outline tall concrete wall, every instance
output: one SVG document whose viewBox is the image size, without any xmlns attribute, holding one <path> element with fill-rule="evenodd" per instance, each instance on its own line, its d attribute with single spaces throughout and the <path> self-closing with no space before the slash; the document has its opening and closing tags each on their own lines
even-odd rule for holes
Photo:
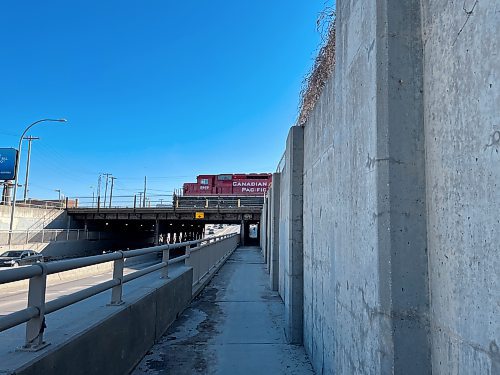
<svg viewBox="0 0 500 375">
<path fill-rule="evenodd" d="M 288 135 L 285 157 L 285 166 L 282 172 L 280 184 L 281 195 L 280 204 L 279 246 L 281 254 L 279 260 L 279 273 L 283 280 L 282 295 L 285 307 L 285 333 L 290 343 L 301 344 L 303 340 L 303 248 L 303 196 L 304 132 L 302 127 L 292 127 Z"/>
<path fill-rule="evenodd" d="M 477 374 L 500 374 L 498 292 L 500 286 L 498 244 L 500 240 L 499 222 L 500 196 L 500 105 L 498 39 L 500 28 L 497 4 L 492 0 L 463 2 L 378 0 L 371 2 L 338 0 L 337 7 L 336 67 L 304 129 L 303 212 L 303 304 L 304 344 L 318 373 Z M 295 233 L 290 230 L 290 199 L 295 197 L 285 165 L 281 181 L 279 290 L 284 299 L 294 291 L 286 272 L 291 260 L 290 243 Z M 293 149 L 287 141 L 286 156 Z"/>
<path fill-rule="evenodd" d="M 500 2 L 493 0 L 454 2 L 444 2 L 424 0 L 424 77 L 427 194 L 428 210 L 428 244 L 431 302 L 432 346 L 432 366 L 435 373 L 473 374 L 500 374 L 500 166 Z"/>
<path fill-rule="evenodd" d="M 281 173 L 274 173 L 273 178 L 272 187 L 269 191 L 269 207 L 268 211 L 269 217 L 269 240 L 270 262 L 269 266 L 270 270 L 270 284 L 271 290 L 276 291 L 278 290 L 279 280 L 279 243 L 280 201 L 280 189 Z"/>
</svg>

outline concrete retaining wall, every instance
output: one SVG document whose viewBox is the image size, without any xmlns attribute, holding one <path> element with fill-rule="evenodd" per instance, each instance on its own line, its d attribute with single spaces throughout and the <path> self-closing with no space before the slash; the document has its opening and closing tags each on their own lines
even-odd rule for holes
<svg viewBox="0 0 500 375">
<path fill-rule="evenodd" d="M 44 218 L 49 219 L 44 227 L 50 229 L 66 229 L 68 224 L 68 218 L 65 211 L 56 209 L 48 209 L 29 207 L 16 206 L 15 215 L 13 226 L 13 230 L 25 230 L 34 226 L 41 229 L 38 225 L 44 221 Z M 11 206 L 0 205 L 0 230 L 9 230 L 11 209 Z"/>
<path fill-rule="evenodd" d="M 303 267 L 304 345 L 318 373 L 500 374 L 500 324 L 498 300 L 500 259 L 497 245 L 500 241 L 500 167 L 500 89 L 498 84 L 500 61 L 498 57 L 500 26 L 497 16 L 498 7 L 493 0 L 463 2 L 378 0 L 371 2 L 344 0 L 337 3 L 336 67 L 304 129 L 303 210 Z M 295 198 L 286 165 L 282 173 L 279 242 L 279 290 L 284 299 L 294 293 L 287 271 L 292 240 L 290 201 Z M 287 141 L 286 156 L 294 150 Z"/>
<path fill-rule="evenodd" d="M 162 335 L 176 318 L 178 314 L 186 308 L 191 301 L 192 283 L 192 271 L 190 267 L 177 277 L 169 280 L 161 286 L 145 295 L 138 300 L 123 308 L 118 307 L 115 313 L 64 344 L 50 349 L 44 356 L 16 371 L 18 375 L 39 374 L 68 374 L 77 375 L 98 374 L 121 375 L 129 373 L 136 364 Z"/>
<path fill-rule="evenodd" d="M 430 309 L 432 329 L 432 368 L 435 373 L 471 374 L 500 374 L 500 130 L 500 3 L 494 0 L 455 2 L 426 1 L 424 3 L 424 65 L 426 164 L 428 215 L 428 240 L 430 291 Z"/>
</svg>

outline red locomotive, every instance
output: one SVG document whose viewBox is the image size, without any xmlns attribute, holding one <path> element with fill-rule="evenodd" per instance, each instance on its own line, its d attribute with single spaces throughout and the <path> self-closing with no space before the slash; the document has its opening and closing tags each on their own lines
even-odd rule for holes
<svg viewBox="0 0 500 375">
<path fill-rule="evenodd" d="M 183 188 L 183 196 L 210 196 L 214 195 L 223 196 L 262 196 L 266 193 L 268 188 L 271 184 L 272 178 L 272 174 L 266 173 L 258 174 L 231 174 L 209 175 L 198 175 L 196 183 L 184 183 Z"/>
</svg>

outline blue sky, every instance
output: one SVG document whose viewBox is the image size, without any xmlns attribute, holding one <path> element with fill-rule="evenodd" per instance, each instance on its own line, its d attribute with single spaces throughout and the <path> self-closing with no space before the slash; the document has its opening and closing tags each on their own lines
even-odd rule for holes
<svg viewBox="0 0 500 375">
<path fill-rule="evenodd" d="M 3 2 L 0 8 L 0 44 L 2 48 L 0 63 L 0 147 L 17 147 L 18 137 L 29 123 L 45 117 L 68 118 L 68 124 L 48 123 L 38 125 L 29 133 L 42 139 L 33 143 L 30 183 L 30 197 L 57 198 L 56 189 L 62 189 L 67 196 L 89 196 L 100 172 L 109 172 L 116 176 L 116 194 L 132 194 L 141 189 L 144 176 L 148 176 L 149 186 L 156 193 L 171 191 L 200 174 L 274 171 L 283 151 L 286 134 L 296 118 L 301 82 L 312 64 L 320 42 L 316 26 L 317 15 L 325 6 L 324 1 L 245 0 L 237 1 L 32 1 Z M 20 182 L 24 182 L 24 157 Z"/>
</svg>

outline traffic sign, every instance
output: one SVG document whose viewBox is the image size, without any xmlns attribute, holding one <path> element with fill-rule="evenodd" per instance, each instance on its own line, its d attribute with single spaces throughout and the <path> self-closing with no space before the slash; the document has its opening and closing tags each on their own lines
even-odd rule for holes
<svg viewBox="0 0 500 375">
<path fill-rule="evenodd" d="M 14 180 L 15 178 L 16 168 L 17 150 L 13 148 L 0 148 L 0 180 Z"/>
<path fill-rule="evenodd" d="M 198 219 L 204 219 L 204 212 L 196 212 L 195 214 L 195 218 Z"/>
</svg>

